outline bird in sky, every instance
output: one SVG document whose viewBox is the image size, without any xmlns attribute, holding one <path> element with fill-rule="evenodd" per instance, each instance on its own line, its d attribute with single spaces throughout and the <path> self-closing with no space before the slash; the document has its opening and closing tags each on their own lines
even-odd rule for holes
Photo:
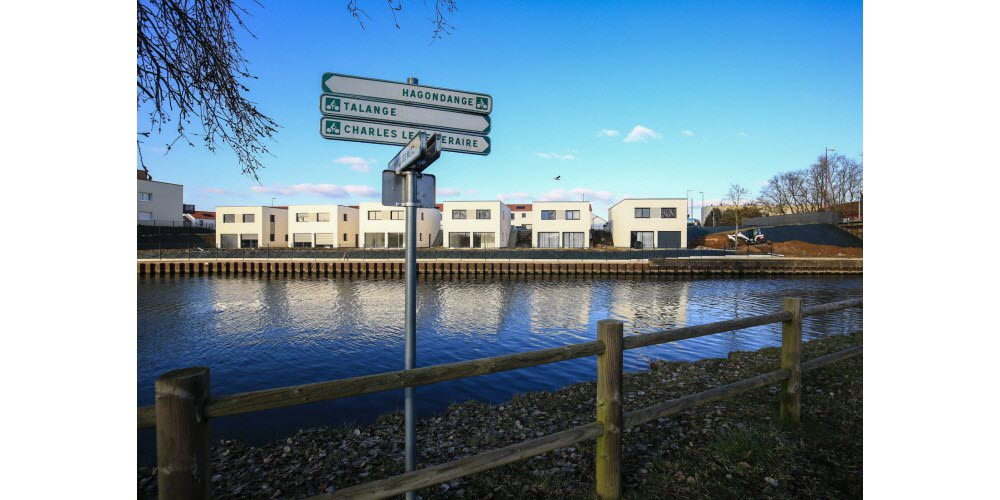
<svg viewBox="0 0 1000 500">
<path fill-rule="evenodd" d="M 561 179 L 561 175 L 557 176 L 554 179 L 554 180 L 559 181 Z"/>
</svg>

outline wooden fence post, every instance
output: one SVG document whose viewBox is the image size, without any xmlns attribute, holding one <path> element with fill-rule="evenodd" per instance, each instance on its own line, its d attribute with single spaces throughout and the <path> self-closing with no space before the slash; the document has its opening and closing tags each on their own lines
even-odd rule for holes
<svg viewBox="0 0 1000 500">
<path fill-rule="evenodd" d="M 211 499 L 212 488 L 210 478 L 209 425 L 203 411 L 210 394 L 210 373 L 208 367 L 195 367 L 172 371 L 161 375 L 155 382 L 156 446 L 158 495 L 160 499 Z"/>
<path fill-rule="evenodd" d="M 789 370 L 790 377 L 782 383 L 780 411 L 780 417 L 783 422 L 795 424 L 800 423 L 801 387 L 801 352 L 802 330 L 802 307 L 800 298 L 783 298 L 783 311 L 792 313 L 792 319 L 782 322 L 781 368 Z"/>
<path fill-rule="evenodd" d="M 623 323 L 615 320 L 600 320 L 598 324 L 598 338 L 605 344 L 605 351 L 597 355 L 597 420 L 604 425 L 604 433 L 597 438 L 596 451 L 596 493 L 600 499 L 621 499 L 622 428 L 623 423 L 622 400 L 623 354 L 622 340 L 623 336 Z"/>
</svg>

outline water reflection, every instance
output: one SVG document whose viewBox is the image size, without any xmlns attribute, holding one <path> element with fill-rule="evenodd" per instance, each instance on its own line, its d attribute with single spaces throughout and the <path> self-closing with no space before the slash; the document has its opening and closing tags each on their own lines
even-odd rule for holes
<svg viewBox="0 0 1000 500">
<path fill-rule="evenodd" d="M 199 365 L 212 367 L 212 392 L 218 395 L 398 370 L 403 366 L 404 281 L 397 279 L 242 277 L 181 277 L 139 278 L 138 283 L 138 404 L 152 404 L 154 377 L 171 369 Z M 594 340 L 597 321 L 608 318 L 624 321 L 626 335 L 755 315 L 780 309 L 782 296 L 800 296 L 806 305 L 862 296 L 861 277 L 805 277 L 730 279 L 594 279 L 513 277 L 500 279 L 422 279 L 418 291 L 418 367 Z M 401 390 L 336 401 L 213 421 L 214 437 L 238 437 L 252 442 L 277 437 L 303 427 L 367 420 L 401 407 Z M 433 413 L 451 402 L 473 398 L 500 402 L 521 391 L 551 389 L 594 378 L 594 360 L 590 358 L 440 384 L 418 390 L 420 413 Z M 780 345 L 780 326 L 768 325 L 626 352 L 626 370 L 642 369 L 651 358 L 684 359 L 725 356 L 729 351 Z M 861 310 L 851 310 L 805 320 L 805 337 L 844 333 L 862 328 Z M 152 445 L 148 434 L 139 435 L 147 457 Z"/>
</svg>

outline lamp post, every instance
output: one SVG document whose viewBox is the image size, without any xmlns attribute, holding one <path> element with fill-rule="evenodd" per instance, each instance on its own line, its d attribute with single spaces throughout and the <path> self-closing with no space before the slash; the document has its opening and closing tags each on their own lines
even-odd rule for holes
<svg viewBox="0 0 1000 500">
<path fill-rule="evenodd" d="M 834 148 L 825 147 L 824 160 L 823 196 L 824 204 L 824 210 L 829 208 L 828 192 L 830 187 L 829 175 L 830 171 L 828 159 L 828 153 L 831 151 L 836 151 L 836 149 Z"/>
<path fill-rule="evenodd" d="M 704 208 L 704 192 L 700 192 L 701 196 L 701 199 L 700 212 L 703 212 Z M 699 221 L 704 225 L 704 221 L 700 220 L 702 219 L 699 212 Z"/>
</svg>

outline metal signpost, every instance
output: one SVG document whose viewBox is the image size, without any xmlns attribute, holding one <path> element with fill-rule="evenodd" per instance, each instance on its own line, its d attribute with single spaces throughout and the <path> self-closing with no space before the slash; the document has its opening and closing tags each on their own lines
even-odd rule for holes
<svg viewBox="0 0 1000 500">
<path fill-rule="evenodd" d="M 418 85 L 417 78 L 410 78 L 404 83 L 330 73 L 325 73 L 322 78 L 320 135 L 326 139 L 404 146 L 383 171 L 382 205 L 405 207 L 406 232 L 405 256 L 406 260 L 405 329 L 405 370 L 416 368 L 417 208 L 434 208 L 436 177 L 421 173 L 446 151 L 488 156 L 492 144 L 486 135 L 491 128 L 492 97 L 486 94 Z M 416 470 L 416 426 L 414 388 L 408 386 L 405 390 L 405 452 L 406 472 Z M 413 491 L 406 493 L 407 500 L 413 500 Z"/>
</svg>

